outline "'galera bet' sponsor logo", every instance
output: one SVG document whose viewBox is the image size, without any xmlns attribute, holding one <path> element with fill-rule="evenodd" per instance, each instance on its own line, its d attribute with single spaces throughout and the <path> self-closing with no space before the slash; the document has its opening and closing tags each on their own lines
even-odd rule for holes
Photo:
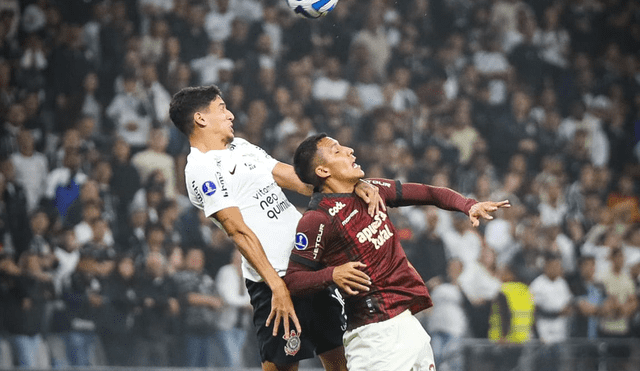
<svg viewBox="0 0 640 371">
<path fill-rule="evenodd" d="M 332 208 L 328 210 L 328 213 L 332 216 L 334 216 L 347 205 L 341 202 L 337 202 Z"/>
</svg>

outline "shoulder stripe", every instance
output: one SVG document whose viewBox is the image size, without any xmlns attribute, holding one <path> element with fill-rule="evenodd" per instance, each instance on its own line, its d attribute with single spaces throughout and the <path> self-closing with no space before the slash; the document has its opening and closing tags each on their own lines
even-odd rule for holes
<svg viewBox="0 0 640 371">
<path fill-rule="evenodd" d="M 312 261 L 295 254 L 291 253 L 290 260 L 295 262 L 306 266 L 314 270 L 315 271 L 320 270 L 323 266 L 321 263 Z"/>
</svg>

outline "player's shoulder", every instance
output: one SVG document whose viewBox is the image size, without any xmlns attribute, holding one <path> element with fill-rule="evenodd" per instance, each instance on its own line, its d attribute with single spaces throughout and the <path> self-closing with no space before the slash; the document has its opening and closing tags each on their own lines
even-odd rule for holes
<svg viewBox="0 0 640 371">
<path fill-rule="evenodd" d="M 308 226 L 323 223 L 329 223 L 330 219 L 329 215 L 321 209 L 307 209 L 303 214 L 299 222 L 299 225 L 304 225 Z"/>
</svg>

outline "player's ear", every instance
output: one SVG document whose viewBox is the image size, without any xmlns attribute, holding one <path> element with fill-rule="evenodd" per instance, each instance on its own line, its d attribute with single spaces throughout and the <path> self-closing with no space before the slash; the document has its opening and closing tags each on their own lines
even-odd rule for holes
<svg viewBox="0 0 640 371">
<path fill-rule="evenodd" d="M 330 169 L 327 167 L 322 165 L 318 165 L 315 169 L 315 173 L 319 178 L 324 179 L 328 178 L 330 175 Z"/>
<path fill-rule="evenodd" d="M 206 122 L 203 116 L 200 112 L 195 112 L 193 116 L 193 117 L 195 124 L 199 126 L 199 127 L 203 127 L 206 126 Z"/>
</svg>

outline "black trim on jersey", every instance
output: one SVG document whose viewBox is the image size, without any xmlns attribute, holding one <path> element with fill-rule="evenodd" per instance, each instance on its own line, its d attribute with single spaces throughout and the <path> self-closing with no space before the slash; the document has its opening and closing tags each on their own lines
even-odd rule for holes
<svg viewBox="0 0 640 371">
<path fill-rule="evenodd" d="M 323 268 L 323 264 L 319 262 L 314 262 L 312 261 L 299 256 L 299 255 L 292 254 L 290 257 L 290 260 L 297 263 L 304 265 L 314 270 L 315 271 L 319 270 Z"/>
<path fill-rule="evenodd" d="M 395 180 L 396 192 L 396 202 L 399 203 L 403 201 L 403 197 L 402 186 L 401 182 L 399 180 Z"/>
</svg>

